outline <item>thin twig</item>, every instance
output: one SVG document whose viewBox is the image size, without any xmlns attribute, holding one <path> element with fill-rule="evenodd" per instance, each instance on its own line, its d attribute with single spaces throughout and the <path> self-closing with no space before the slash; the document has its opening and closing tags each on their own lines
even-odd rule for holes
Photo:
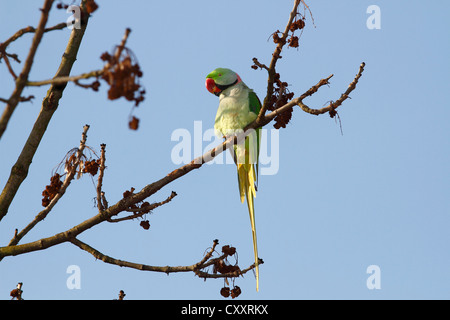
<svg viewBox="0 0 450 320">
<path fill-rule="evenodd" d="M 52 79 L 45 80 L 39 81 L 28 81 L 25 86 L 42 86 L 51 84 L 52 85 L 60 85 L 65 84 L 68 82 L 75 82 L 82 79 L 86 79 L 95 77 L 99 77 L 103 74 L 103 69 L 101 70 L 97 70 L 81 74 L 82 75 L 72 76 L 68 76 L 56 77 Z"/>
<path fill-rule="evenodd" d="M 211 248 L 203 258 L 200 262 L 197 263 L 197 269 L 201 266 L 203 266 L 206 262 L 206 261 L 210 259 L 215 251 L 216 246 L 220 243 L 219 242 L 216 238 L 213 242 L 213 246 Z"/>
<path fill-rule="evenodd" d="M 118 46 L 117 47 L 116 51 L 114 56 L 116 61 L 119 61 L 121 56 L 122 52 L 125 48 L 126 43 L 130 33 L 131 33 L 131 29 L 129 28 L 128 27 L 125 31 L 125 32 L 120 45 Z"/>
<path fill-rule="evenodd" d="M 101 144 L 101 151 L 100 160 L 99 173 L 96 190 L 97 192 L 97 205 L 99 212 L 103 211 L 105 208 L 102 200 L 102 196 L 104 196 L 104 193 L 102 191 L 102 187 L 103 181 L 104 171 L 106 167 L 105 164 L 106 160 L 106 156 L 105 154 L 106 144 Z"/>
<path fill-rule="evenodd" d="M 4 51 L 2 53 L 0 50 L 0 60 L 2 57 L 5 62 L 9 71 L 15 81 L 17 78 L 17 76 L 12 68 L 11 64 L 10 64 L 8 56 Z"/>
<path fill-rule="evenodd" d="M 5 41 L 2 43 L 0 43 L 0 51 L 5 50 L 10 44 L 11 43 L 19 38 L 23 35 L 27 33 L 34 33 L 38 30 L 32 26 L 28 26 L 19 30 L 13 35 Z M 67 27 L 67 23 L 63 22 L 49 28 L 45 28 L 43 31 L 44 33 L 56 30 L 60 30 L 65 28 Z"/>
<path fill-rule="evenodd" d="M 54 85 L 61 85 L 65 84 L 69 82 L 76 82 L 74 83 L 81 86 L 83 85 L 78 84 L 78 81 L 83 79 L 96 78 L 101 77 L 105 70 L 111 68 L 108 62 L 104 67 L 104 68 L 100 70 L 96 70 L 75 76 L 67 76 L 57 77 L 50 79 L 38 81 L 27 81 L 25 86 L 42 86 L 51 84 Z M 123 37 L 121 41 L 121 44 L 117 46 L 114 56 L 115 60 L 118 61 L 122 53 L 125 48 L 126 42 L 130 33 L 131 33 L 131 29 L 127 28 Z"/>
<path fill-rule="evenodd" d="M 252 59 L 255 65 L 262 69 L 264 69 L 268 71 L 269 71 L 269 69 L 266 65 L 259 62 L 257 58 L 254 58 Z"/>
<path fill-rule="evenodd" d="M 127 220 L 132 220 L 140 217 L 154 209 L 168 203 L 169 202 L 177 195 L 173 190 L 171 194 L 166 200 L 159 202 L 155 203 L 139 208 L 131 209 L 127 209 L 124 211 L 131 212 L 135 212 L 135 214 L 120 218 L 112 219 L 113 218 L 106 220 L 109 222 L 115 223 Z"/>
</svg>

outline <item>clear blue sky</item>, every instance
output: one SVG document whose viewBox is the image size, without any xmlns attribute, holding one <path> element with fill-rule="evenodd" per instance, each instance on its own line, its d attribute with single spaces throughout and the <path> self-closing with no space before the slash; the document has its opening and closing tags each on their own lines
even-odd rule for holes
<svg viewBox="0 0 450 320">
<path fill-rule="evenodd" d="M 241 299 L 450 299 L 450 293 L 450 138 L 448 93 L 450 88 L 449 2 L 443 1 L 330 1 L 308 1 L 314 18 L 315 28 L 307 13 L 307 25 L 300 39 L 300 48 L 285 50 L 277 66 L 282 78 L 298 96 L 327 75 L 334 74 L 329 87 L 324 87 L 307 102 L 311 107 L 319 108 L 345 91 L 364 60 L 366 69 L 356 89 L 339 109 L 343 135 L 338 124 L 326 115 L 318 117 L 307 114 L 296 108 L 291 123 L 279 133 L 279 169 L 276 175 L 261 175 L 255 208 L 260 256 L 265 262 L 260 269 L 260 293 L 255 293 L 255 279 L 251 273 L 235 281 L 242 290 Z M 134 113 L 142 121 L 138 132 L 128 130 L 127 123 L 131 104 L 122 100 L 113 102 L 106 99 L 106 86 L 96 93 L 69 84 L 31 166 L 28 178 L 21 187 L 7 215 L 0 223 L 0 246 L 7 245 L 16 228 L 21 229 L 41 210 L 41 193 L 55 168 L 69 149 L 78 146 L 83 125 L 89 123 L 88 144 L 98 150 L 101 143 L 107 144 L 107 166 L 104 187 L 110 205 L 119 200 L 125 190 L 134 187 L 138 190 L 176 168 L 170 153 L 177 142 L 171 141 L 173 130 L 185 128 L 194 135 L 194 121 L 201 121 L 203 130 L 211 129 L 219 101 L 204 88 L 205 75 L 218 66 L 232 68 L 263 98 L 267 77 L 264 71 L 250 69 L 253 56 L 268 64 L 274 48 L 270 33 L 285 27 L 293 1 L 124 1 L 97 1 L 100 7 L 91 19 L 72 73 L 78 74 L 103 67 L 99 56 L 119 43 L 126 27 L 133 29 L 128 44 L 137 57 L 144 73 L 142 82 L 147 91 L 147 98 Z M 152 202 L 164 200 L 173 189 L 178 195 L 172 202 L 158 209 L 149 217 L 151 228 L 147 231 L 139 227 L 139 221 L 100 225 L 84 233 L 80 238 L 103 253 L 121 259 L 153 265 L 189 265 L 200 260 L 214 238 L 237 247 L 240 267 L 245 268 L 253 262 L 251 231 L 246 205 L 240 204 L 234 165 L 213 164 L 195 171 L 164 188 L 148 200 Z M 23 281 L 24 299 L 114 299 L 122 289 L 129 299 L 221 299 L 219 292 L 224 280 L 201 280 L 191 273 L 165 274 L 138 271 L 105 264 L 72 245 L 64 244 L 46 250 L 4 259 L 0 264 L 0 299 L 9 299 L 9 291 Z M 21 243 L 37 240 L 67 229 L 96 214 L 94 185 L 89 177 L 74 182 L 50 215 L 23 239 Z M 47 88 L 25 90 L 36 97 L 33 102 L 18 106 L 0 143 L 0 183 L 2 188 L 35 120 Z M 0 1 L 0 43 L 20 28 L 38 23 L 40 0 Z M 46 34 L 37 54 L 30 80 L 53 78 L 69 36 L 69 29 Z M 8 98 L 14 85 L 3 62 L 0 66 L 0 97 Z M 81 272 L 81 289 L 69 290 L 66 285 L 69 265 L 78 265 Z M 369 5 L 378 5 L 381 11 L 381 29 L 367 29 Z M 27 34 L 8 48 L 25 60 L 32 36 Z M 372 265 L 379 266 L 381 288 L 369 290 L 367 268 Z M 63 10 L 53 10 L 49 25 L 65 21 L 69 15 Z"/>
</svg>

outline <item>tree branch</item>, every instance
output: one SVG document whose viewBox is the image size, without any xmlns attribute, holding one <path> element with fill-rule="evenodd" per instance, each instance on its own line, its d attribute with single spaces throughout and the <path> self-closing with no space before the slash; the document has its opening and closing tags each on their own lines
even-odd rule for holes
<svg viewBox="0 0 450 320">
<path fill-rule="evenodd" d="M 320 109 L 313 109 L 309 107 L 305 104 L 303 102 L 304 99 L 313 95 L 320 87 L 324 85 L 329 84 L 329 80 L 333 75 L 321 80 L 315 85 L 308 90 L 299 97 L 292 100 L 285 105 L 273 111 L 269 114 L 264 117 L 263 123 L 264 125 L 268 123 L 279 114 L 284 112 L 290 109 L 296 105 L 300 106 L 303 111 L 314 115 L 318 115 L 326 113 L 334 110 L 338 108 L 345 100 L 349 98 L 349 94 L 355 89 L 358 82 L 364 70 L 365 64 L 366 63 L 362 62 L 359 68 L 359 70 L 355 77 L 346 90 L 336 102 L 332 102 L 325 107 Z"/>
<path fill-rule="evenodd" d="M 35 54 L 40 43 L 44 32 L 46 23 L 47 23 L 50 10 L 54 1 L 55 0 L 46 0 L 42 9 L 41 10 L 41 18 L 38 25 L 37 29 L 35 29 L 35 34 L 33 38 L 31 46 L 24 64 L 24 66 L 19 76 L 16 81 L 16 86 L 11 96 L 8 100 L 8 102 L 0 119 L 0 140 L 6 128 L 8 123 L 19 101 L 33 63 Z M 0 219 L 3 217 L 0 209 Z M 7 48 L 3 43 L 2 48 Z"/>
<path fill-rule="evenodd" d="M 257 123 L 260 124 L 263 122 L 264 116 L 271 102 L 271 98 L 273 94 L 274 90 L 274 84 L 276 71 L 275 70 L 276 64 L 280 56 L 283 47 L 286 43 L 290 28 L 297 13 L 297 9 L 300 4 L 302 0 L 295 0 L 293 9 L 290 14 L 288 22 L 280 40 L 277 45 L 274 51 L 269 67 L 266 66 L 258 62 L 258 66 L 267 70 L 268 73 L 267 88 L 266 96 L 263 101 L 263 106 L 262 106 L 257 118 Z"/>
<path fill-rule="evenodd" d="M 8 56 L 20 63 L 20 61 L 16 54 L 7 54 L 6 49 L 11 43 L 19 38 L 26 33 L 34 33 L 38 30 L 31 26 L 27 27 L 19 30 L 12 36 L 4 42 L 0 44 L 0 61 L 2 58 L 4 59 L 9 71 L 15 79 L 17 78 L 9 62 Z M 43 29 L 43 33 L 55 30 L 60 30 L 67 27 L 67 23 L 61 23 L 52 27 Z"/>
<path fill-rule="evenodd" d="M 42 86 L 50 84 L 55 85 L 60 85 L 67 84 L 67 82 L 75 82 L 82 79 L 86 79 L 94 77 L 98 77 L 102 75 L 103 73 L 103 69 L 101 70 L 97 70 L 86 73 L 76 76 L 66 76 L 56 77 L 52 79 L 45 80 L 39 81 L 28 81 L 25 86 Z"/>
<path fill-rule="evenodd" d="M 17 78 L 17 76 L 12 68 L 12 67 L 9 61 L 8 55 L 4 51 L 0 51 L 0 60 L 2 57 L 7 66 L 8 70 L 12 76 L 15 81 Z"/>
<path fill-rule="evenodd" d="M 8 209 L 18 190 L 21 184 L 27 176 L 30 164 L 51 119 L 58 106 L 66 85 L 52 85 L 42 103 L 41 110 L 18 159 L 12 168 L 10 175 L 4 188 L 0 196 L 0 221 L 7 213 Z M 73 28 L 64 54 L 58 70 L 56 73 L 56 77 L 68 76 L 75 61 L 88 22 L 89 16 L 87 15 L 80 28 L 81 29 Z M 0 120 L 0 137 L 5 129 L 11 115 L 20 99 L 20 95 L 26 83 L 29 71 L 35 53 L 31 54 L 32 49 L 28 58 L 24 68 L 16 83 L 16 87 L 5 109 L 4 114 Z M 32 48 L 35 52 L 43 33 L 44 26 L 48 16 L 48 12 L 53 1 L 45 1 L 45 8 L 34 39 Z M 86 0 L 82 0 L 82 11 L 84 5 Z"/>
<path fill-rule="evenodd" d="M 78 247 L 83 250 L 91 254 L 97 259 L 109 264 L 141 270 L 146 271 L 150 271 L 167 273 L 167 274 L 175 272 L 190 272 L 194 270 L 199 267 L 198 263 L 188 266 L 152 266 L 144 264 L 135 263 L 117 259 L 104 254 L 85 243 L 81 241 L 76 238 L 71 238 L 70 242 Z"/>
<path fill-rule="evenodd" d="M 106 150 L 106 144 L 101 144 L 101 154 L 100 158 L 99 175 L 97 181 L 97 185 L 96 189 L 97 193 L 97 205 L 99 212 L 103 211 L 105 209 L 105 205 L 103 200 L 104 194 L 104 192 L 102 192 L 102 187 L 103 181 L 104 171 L 106 167 L 105 165 L 106 159 L 106 153 L 105 148 Z"/>
<path fill-rule="evenodd" d="M 236 271 L 220 274 L 214 273 L 212 274 L 201 270 L 216 263 L 221 260 L 224 260 L 229 254 L 224 254 L 217 258 L 211 259 L 212 256 L 219 241 L 215 240 L 212 247 L 202 259 L 202 260 L 194 264 L 186 266 L 154 266 L 126 261 L 117 259 L 104 254 L 85 243 L 76 238 L 72 238 L 70 242 L 81 249 L 93 255 L 97 259 L 109 264 L 116 265 L 122 267 L 126 267 L 143 271 L 149 271 L 167 273 L 165 274 L 180 272 L 193 272 L 198 276 L 202 278 L 229 278 L 238 277 L 255 268 L 254 264 L 243 270 L 237 269 Z M 262 260 L 259 261 L 262 265 Z"/>
<path fill-rule="evenodd" d="M 35 33 L 39 28 L 37 29 L 31 26 L 29 26 L 19 30 L 12 36 L 4 42 L 0 44 L 0 51 L 4 51 L 11 43 L 15 41 L 23 35 L 27 33 Z M 64 22 L 56 25 L 52 27 L 43 29 L 43 33 L 44 33 L 56 30 L 60 30 L 66 28 L 68 23 Z"/>
</svg>

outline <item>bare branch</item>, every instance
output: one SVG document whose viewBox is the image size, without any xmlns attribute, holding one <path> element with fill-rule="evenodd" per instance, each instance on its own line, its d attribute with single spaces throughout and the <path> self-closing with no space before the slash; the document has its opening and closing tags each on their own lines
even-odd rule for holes
<svg viewBox="0 0 450 320">
<path fill-rule="evenodd" d="M 27 97 L 23 97 L 23 96 L 19 98 L 19 102 L 28 102 L 35 98 L 33 95 L 31 95 Z M 2 98 L 0 98 L 0 102 L 9 103 L 9 100 Z"/>
<path fill-rule="evenodd" d="M 113 258 L 104 254 L 85 243 L 81 241 L 76 238 L 73 238 L 69 241 L 81 249 L 86 251 L 90 253 L 97 259 L 110 264 L 146 271 L 162 272 L 167 274 L 175 272 L 191 272 L 200 267 L 198 263 L 188 266 L 153 266 L 126 261 Z"/>
<path fill-rule="evenodd" d="M 102 187 L 103 181 L 104 171 L 106 167 L 105 165 L 106 159 L 105 151 L 106 147 L 106 144 L 101 144 L 101 153 L 100 160 L 99 175 L 98 177 L 96 190 L 97 192 L 97 206 L 99 210 L 99 212 L 103 211 L 105 209 L 103 201 L 104 194 L 102 191 Z"/>
<path fill-rule="evenodd" d="M 128 27 L 125 31 L 125 32 L 120 45 L 117 47 L 114 57 L 115 55 L 115 60 L 117 61 L 119 60 L 123 50 L 125 49 L 125 45 L 127 41 L 128 37 L 131 32 L 131 29 L 129 28 Z"/>
<path fill-rule="evenodd" d="M 1 138 L 14 111 L 19 101 L 33 63 L 35 54 L 40 43 L 44 32 L 46 23 L 47 23 L 50 10 L 52 6 L 54 0 L 46 0 L 42 9 L 41 10 L 41 18 L 37 28 L 29 51 L 22 70 L 16 82 L 16 86 L 11 96 L 8 100 L 8 102 L 0 119 L 0 138 Z M 0 220 L 3 216 L 3 213 L 0 208 Z M 6 48 L 4 44 L 2 48 Z"/>
<path fill-rule="evenodd" d="M 14 80 L 18 79 L 17 78 L 17 76 L 12 68 L 12 66 L 10 64 L 8 56 L 4 51 L 0 51 L 0 59 L 3 58 L 11 75 L 12 75 Z"/>
<path fill-rule="evenodd" d="M 269 71 L 269 69 L 266 65 L 259 62 L 257 58 L 254 58 L 252 59 L 255 65 L 260 68 Z"/>
<path fill-rule="evenodd" d="M 279 114 L 286 111 L 286 110 L 290 109 L 296 105 L 300 106 L 302 110 L 306 112 L 314 115 L 318 115 L 326 113 L 334 110 L 340 106 L 348 97 L 349 99 L 349 94 L 355 89 L 364 69 L 366 63 L 362 62 L 358 72 L 346 91 L 341 96 L 336 102 L 332 102 L 324 108 L 318 109 L 313 109 L 304 104 L 303 100 L 317 92 L 320 87 L 329 83 L 329 80 L 333 75 L 321 80 L 315 85 L 308 90 L 299 97 L 292 100 L 290 102 L 283 106 L 266 115 L 263 123 L 266 124 L 269 122 Z"/>
<path fill-rule="evenodd" d="M 202 278 L 229 278 L 238 277 L 255 268 L 254 264 L 243 270 L 237 269 L 236 271 L 222 274 L 212 273 L 213 274 L 201 270 L 227 257 L 226 253 L 217 258 L 210 259 L 218 243 L 217 239 L 214 243 L 212 247 L 202 260 L 194 264 L 186 266 L 154 266 L 126 261 L 113 258 L 104 254 L 76 238 L 73 238 L 69 241 L 81 249 L 90 253 L 97 259 L 109 264 L 118 265 L 116 266 L 132 268 L 143 271 L 149 271 L 167 273 L 165 274 L 180 272 L 193 272 L 198 276 Z M 260 264 L 262 264 L 263 260 L 260 260 Z"/>
<path fill-rule="evenodd" d="M 29 26 L 19 30 L 12 36 L 4 42 L 0 44 L 0 51 L 4 50 L 13 42 L 19 38 L 23 35 L 27 33 L 35 33 L 39 28 L 37 29 L 31 26 Z M 44 28 L 43 33 L 52 31 L 56 30 L 60 30 L 66 28 L 68 23 L 64 22 L 49 28 Z"/>
<path fill-rule="evenodd" d="M 98 77 L 102 75 L 103 71 L 104 70 L 97 70 L 93 71 L 76 76 L 66 76 L 56 77 L 52 79 L 45 80 L 39 81 L 28 81 L 25 86 L 42 86 L 50 84 L 55 85 L 60 85 L 67 84 L 67 82 L 75 82 L 82 79 L 86 79 L 94 77 Z"/>
</svg>

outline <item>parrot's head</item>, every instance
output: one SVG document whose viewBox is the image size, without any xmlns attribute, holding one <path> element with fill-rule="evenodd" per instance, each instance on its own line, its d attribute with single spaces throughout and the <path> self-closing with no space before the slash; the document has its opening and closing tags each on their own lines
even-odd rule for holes
<svg viewBox="0 0 450 320">
<path fill-rule="evenodd" d="M 238 74 L 229 69 L 225 68 L 217 68 L 207 75 L 205 85 L 208 91 L 218 96 L 219 96 L 221 92 L 230 87 L 242 81 Z"/>
</svg>

